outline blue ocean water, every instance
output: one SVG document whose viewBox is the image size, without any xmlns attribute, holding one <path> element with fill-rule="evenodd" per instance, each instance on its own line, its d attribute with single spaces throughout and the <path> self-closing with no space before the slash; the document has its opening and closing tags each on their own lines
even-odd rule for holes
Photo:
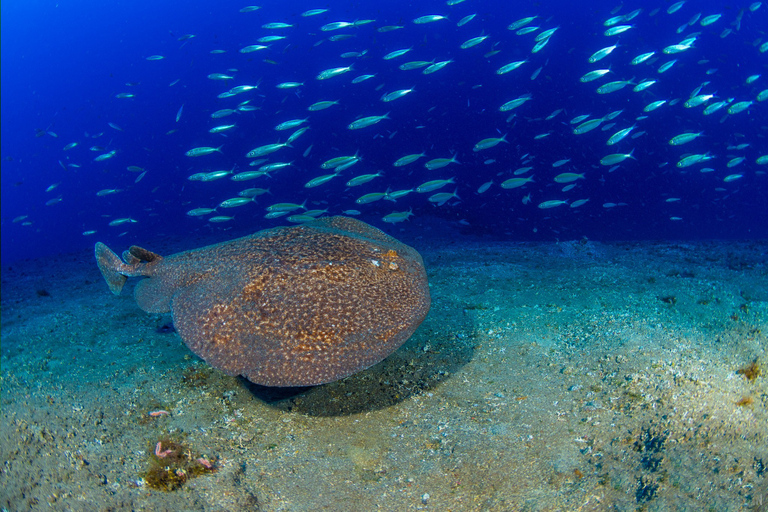
<svg viewBox="0 0 768 512">
<path fill-rule="evenodd" d="M 2 2 L 2 261 L 79 251 L 100 241 L 120 248 L 172 236 L 219 233 L 222 240 L 287 223 L 286 217 L 265 220 L 266 206 L 287 201 L 336 214 L 347 212 L 389 232 L 428 235 L 434 226 L 513 240 L 753 238 L 768 237 L 767 134 L 768 102 L 757 100 L 768 88 L 768 6 L 755 2 L 688 1 L 670 15 L 671 2 L 535 2 L 467 1 L 459 2 L 261 2 L 257 10 L 240 13 L 246 2 L 162 2 L 12 1 Z M 275 131 L 279 122 L 307 118 L 308 130 L 263 163 L 292 162 L 291 166 L 250 181 L 231 181 L 232 174 L 254 170 L 245 154 L 257 147 L 284 141 L 298 129 Z M 270 189 L 252 203 L 199 216 L 187 215 L 194 208 L 213 208 L 251 186 Z M 412 189 L 429 180 L 454 180 L 440 190 L 357 204 L 363 194 Z M 320 166 L 331 158 L 357 154 L 361 160 L 320 186 L 306 188 L 309 180 L 333 172 Z M 403 63 L 419 60 L 450 63 L 434 73 L 398 69 Z M 581 115 L 604 119 L 598 128 L 576 135 L 571 121 Z M 499 186 L 524 166 L 532 180 L 517 189 Z M 519 36 L 507 26 L 529 15 L 537 29 Z M 388 114 L 388 118 L 357 131 L 347 128 L 357 118 Z M 213 181 L 189 181 L 189 175 L 222 170 L 234 173 Z M 615 16 L 626 16 L 614 24 L 632 26 L 618 35 L 607 36 L 605 21 Z M 239 52 L 263 36 L 285 36 L 252 53 Z M 213 120 L 211 113 L 244 104 L 258 108 Z M 426 160 L 455 157 L 458 162 L 433 171 L 424 167 Z M 618 79 L 631 81 L 618 91 L 600 94 L 596 88 Z M 479 152 L 472 149 L 481 139 L 505 137 L 505 142 Z M 698 138 L 681 146 L 668 143 L 677 134 L 702 132 Z M 221 151 L 198 157 L 185 156 L 192 147 L 221 147 Z M 221 99 L 219 95 L 239 85 L 259 85 L 257 89 Z M 323 81 L 316 78 L 323 70 L 351 66 L 351 70 Z M 353 176 L 382 173 L 360 187 L 345 185 Z M 611 69 L 603 78 L 585 83 L 579 77 L 595 69 Z M 384 215 L 412 210 L 407 222 L 385 223 Z M 325 110 L 308 113 L 307 106 L 323 99 L 339 103 Z M 532 53 L 538 33 L 557 28 L 538 52 Z M 632 154 L 617 166 L 600 164 L 608 154 Z M 701 105 L 687 108 L 684 103 L 697 93 L 714 95 Z M 392 166 L 398 158 L 423 152 L 425 156 L 407 166 Z M 506 102 L 527 95 L 531 98 L 506 113 L 498 109 Z M 344 29 L 324 32 L 320 27 L 338 21 L 358 22 Z M 612 146 L 605 143 L 614 133 L 635 126 L 631 133 Z M 617 48 L 596 63 L 587 61 L 596 51 L 613 45 Z M 706 155 L 699 163 L 681 168 L 679 161 L 690 154 Z M 381 101 L 382 94 L 405 89 L 414 90 L 391 102 Z M 518 69 L 498 75 L 501 65 L 526 60 Z M 414 18 L 439 14 L 447 19 L 416 24 Z M 689 40 L 678 53 L 664 54 L 664 48 Z M 632 89 L 646 78 L 657 82 L 638 93 Z M 237 126 L 217 135 L 208 131 L 224 123 Z M 555 180 L 561 173 L 584 174 L 574 181 Z M 401 48 L 410 52 L 386 61 L 382 56 Z M 633 66 L 632 59 L 648 51 L 655 55 Z M 644 113 L 645 105 L 663 99 L 668 103 Z M 726 101 L 716 112 L 704 115 L 705 107 Z M 212 72 L 230 75 L 232 80 L 211 80 Z M 233 216 L 231 220 L 211 224 L 211 216 Z M 299 88 L 279 89 L 278 83 L 299 82 Z M 444 203 L 432 194 L 455 191 Z M 278 29 L 262 28 L 278 21 L 292 26 Z M 728 112 L 744 101 L 752 103 L 741 112 Z M 328 9 L 318 15 L 302 16 L 308 9 Z M 674 59 L 672 67 L 660 74 L 659 66 Z M 356 84 L 353 79 L 366 73 L 374 76 Z M 703 27 L 705 16 L 722 15 Z M 486 35 L 476 46 L 466 41 Z M 563 201 L 548 209 L 546 201 Z"/>
</svg>

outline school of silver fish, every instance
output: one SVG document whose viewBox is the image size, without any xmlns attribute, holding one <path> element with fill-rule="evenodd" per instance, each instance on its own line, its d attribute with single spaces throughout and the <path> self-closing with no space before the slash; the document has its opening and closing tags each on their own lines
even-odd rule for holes
<svg viewBox="0 0 768 512">
<path fill-rule="evenodd" d="M 220 69 L 198 77 L 217 86 L 221 109 L 205 112 L 211 123 L 201 127 L 193 143 L 178 153 L 177 160 L 196 171 L 184 177 L 183 187 L 206 187 L 208 183 L 226 179 L 233 184 L 208 204 L 186 204 L 186 216 L 218 224 L 230 222 L 239 214 L 303 223 L 325 215 L 356 215 L 382 200 L 403 205 L 380 217 L 384 223 L 401 223 L 428 207 L 448 207 L 461 203 L 461 195 L 504 194 L 527 208 L 611 208 L 627 204 L 631 197 L 597 204 L 579 193 L 583 184 L 621 169 L 647 177 L 654 168 L 689 173 L 689 166 L 715 177 L 705 185 L 731 194 L 748 173 L 764 175 L 768 159 L 768 148 L 755 136 L 738 132 L 738 119 L 765 109 L 768 92 L 760 73 L 768 56 L 768 43 L 758 39 L 744 42 L 743 51 L 751 53 L 755 69 L 745 69 L 739 88 L 721 86 L 715 64 L 698 50 L 701 41 L 737 36 L 746 23 L 766 23 L 761 1 L 721 13 L 699 12 L 693 0 L 623 13 L 620 5 L 588 28 L 599 31 L 606 40 L 602 48 L 567 47 L 555 19 L 543 19 L 534 13 L 498 14 L 509 17 L 505 32 L 488 34 L 479 26 L 484 14 L 470 12 L 472 1 L 448 0 L 444 13 L 425 14 L 407 22 L 422 33 L 408 45 L 388 45 L 388 37 L 405 26 L 367 19 L 333 21 L 333 9 L 312 9 L 290 17 L 291 22 L 262 19 L 259 5 L 240 8 L 264 33 L 250 45 L 209 51 L 222 57 Z M 451 131 L 440 116 L 440 98 L 420 96 L 420 82 L 436 76 L 449 81 L 459 52 L 472 52 L 487 65 L 489 81 L 466 86 L 496 88 L 498 102 L 482 106 L 497 113 L 497 124 L 463 146 L 443 146 L 437 137 L 431 148 L 413 147 L 398 134 L 398 126 L 414 123 L 408 102 L 433 104 L 429 118 L 414 120 L 419 128 Z M 141 167 L 118 147 L 121 137 L 131 134 L 119 124 L 108 122 L 110 142 L 104 146 L 87 146 L 105 133 L 86 134 L 85 139 L 63 145 L 59 163 L 65 171 L 88 165 L 121 165 L 127 172 L 110 187 L 93 191 L 98 198 L 130 193 L 148 173 L 161 172 L 148 163 Z M 537 82 L 552 69 L 546 52 L 570 55 L 578 72 L 571 78 L 575 87 L 590 88 L 592 94 L 620 97 L 624 108 L 605 100 L 605 111 L 586 113 L 563 97 L 561 108 L 538 117 L 532 113 L 537 99 Z M 319 69 L 309 60 L 305 69 L 285 73 L 277 63 L 297 30 L 306 30 L 316 43 L 339 44 L 338 65 Z M 680 147 L 677 160 L 657 159 L 649 135 L 661 129 L 654 120 L 656 110 L 674 108 L 689 128 L 667 139 L 670 146 Z M 676 33 L 666 34 L 667 46 L 649 47 L 635 27 L 643 17 L 672 16 L 681 21 Z M 272 135 L 251 136 L 251 151 L 234 154 L 227 138 L 239 132 L 248 116 L 258 116 L 272 128 Z M 91 236 L 104 227 L 127 227 L 138 222 L 147 204 L 136 200 L 136 211 L 92 219 L 82 235 Z M 590 139 L 595 156 L 592 165 L 576 168 L 565 148 L 584 143 L 598 131 L 604 133 L 598 146 Z M 272 113 L 261 110 L 259 98 L 270 95 L 294 95 L 302 103 L 301 114 L 287 109 Z M 665 96 L 664 82 L 683 64 L 691 84 L 687 97 Z M 347 87 L 367 88 L 372 108 L 350 115 L 344 108 Z M 329 128 L 315 124 L 314 117 L 326 109 L 336 109 L 345 123 L 328 143 Z M 346 184 L 347 198 L 338 205 L 311 193 L 331 182 Z M 467 33 L 464 42 L 451 49 L 425 35 L 449 28 Z M 297 182 L 292 194 L 267 205 L 271 178 Z M 658 198 L 660 207 L 670 208 L 669 220 L 683 221 L 682 201 L 671 192 Z M 366 147 L 377 139 L 386 139 L 394 157 L 386 161 L 367 157 Z M 254 77 L 243 59 L 255 56 L 274 66 Z M 165 127 L 190 116 L 196 107 L 188 101 L 180 105 Z M 517 123 L 543 127 L 535 137 L 519 140 Z M 113 92 L 115 101 L 141 101 L 141 92 Z M 612 63 L 630 64 L 635 76 L 615 76 Z M 404 175 L 425 177 L 418 187 L 402 187 Z M 402 73 L 402 80 L 381 77 L 381 65 Z M 156 54 L 142 58 L 161 66 L 173 56 Z M 714 114 L 725 127 L 719 136 L 708 122 Z M 376 35 L 377 47 L 359 48 L 358 43 Z M 44 203 L 51 207 L 67 199 L 59 194 Z M 20 215 L 13 221 L 31 226 L 29 215 Z M 546 192 L 525 190 L 549 182 Z M 187 34 L 178 38 L 186 44 L 196 35 Z M 49 194 L 58 190 L 59 182 L 48 186 Z M 508 148 L 523 148 L 511 158 Z M 356 148 L 348 152 L 333 149 L 339 146 Z M 488 177 L 476 186 L 478 176 Z"/>
</svg>

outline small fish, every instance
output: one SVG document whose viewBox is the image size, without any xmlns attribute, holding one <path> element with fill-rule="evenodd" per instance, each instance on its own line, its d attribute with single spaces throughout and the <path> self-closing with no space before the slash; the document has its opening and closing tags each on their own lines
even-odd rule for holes
<svg viewBox="0 0 768 512">
<path fill-rule="evenodd" d="M 297 127 L 303 124 L 308 121 L 308 117 L 303 119 L 295 119 L 283 122 L 275 126 L 275 131 L 280 131 L 292 129 Z"/>
<path fill-rule="evenodd" d="M 99 162 L 112 158 L 116 153 L 117 151 L 115 150 L 110 151 L 110 152 L 99 155 L 95 158 L 94 157 L 94 161 Z"/>
<path fill-rule="evenodd" d="M 736 157 L 729 160 L 726 164 L 726 168 L 731 168 L 741 164 L 741 163 L 745 161 L 745 157 Z"/>
<path fill-rule="evenodd" d="M 376 124 L 382 120 L 386 119 L 390 119 L 389 113 L 379 116 L 370 116 L 359 119 L 349 124 L 347 128 L 351 130 L 355 130 L 365 128 L 372 125 Z"/>
<path fill-rule="evenodd" d="M 409 217 L 413 215 L 412 209 L 407 210 L 409 211 L 404 211 L 400 212 L 394 211 L 382 217 L 382 220 L 385 222 L 394 224 L 408 220 Z"/>
<path fill-rule="evenodd" d="M 456 159 L 454 154 L 450 159 L 444 158 L 437 158 L 427 161 L 423 166 L 429 170 L 433 170 L 445 167 L 452 163 L 461 164 Z"/>
<path fill-rule="evenodd" d="M 476 17 L 476 14 L 471 14 L 462 18 L 457 24 L 458 28 L 459 27 L 463 26 Z"/>
<path fill-rule="evenodd" d="M 356 162 L 361 159 L 356 154 L 352 156 L 346 156 L 336 157 L 328 160 L 322 163 L 321 166 L 322 169 L 333 169 L 343 165 Z"/>
<path fill-rule="evenodd" d="M 607 141 L 606 145 L 612 145 L 616 144 L 628 136 L 634 129 L 637 126 L 635 125 L 621 130 L 613 134 Z"/>
<path fill-rule="evenodd" d="M 270 30 L 279 29 L 289 28 L 293 27 L 293 25 L 281 22 L 275 22 L 271 23 L 267 23 L 262 25 L 262 28 Z"/>
<path fill-rule="evenodd" d="M 122 191 L 121 189 L 102 189 L 96 193 L 96 196 L 101 197 L 116 194 Z"/>
<path fill-rule="evenodd" d="M 416 187 L 415 191 L 418 193 L 425 193 L 434 191 L 439 189 L 449 184 L 455 184 L 454 177 L 449 179 L 434 180 L 423 183 L 417 187 Z"/>
<path fill-rule="evenodd" d="M 239 49 L 239 52 L 245 54 L 267 49 L 268 49 L 268 46 L 263 45 L 259 44 L 252 44 L 254 45 L 249 45 Z"/>
<path fill-rule="evenodd" d="M 570 208 L 576 208 L 581 206 L 585 204 L 590 200 L 588 199 L 580 199 L 575 201 L 574 201 L 570 204 Z"/>
<path fill-rule="evenodd" d="M 309 106 L 306 110 L 313 111 L 318 111 L 326 109 L 331 107 L 340 103 L 337 101 L 318 101 Z"/>
<path fill-rule="evenodd" d="M 589 57 L 588 62 L 593 63 L 597 62 L 607 56 L 615 50 L 619 46 L 616 43 L 615 45 L 603 48 L 599 50 L 594 53 Z"/>
<path fill-rule="evenodd" d="M 701 94 L 691 98 L 684 103 L 684 108 L 692 108 L 696 107 L 705 103 L 715 96 L 712 94 Z"/>
<path fill-rule="evenodd" d="M 70 143 L 65 146 L 64 146 L 63 150 L 66 151 L 70 150 L 78 146 L 78 142 L 73 142 L 71 143 Z"/>
<path fill-rule="evenodd" d="M 349 187 L 358 186 L 368 182 L 376 178 L 383 175 L 380 171 L 375 174 L 368 174 L 360 175 L 349 180 L 346 184 Z"/>
<path fill-rule="evenodd" d="M 247 158 L 255 158 L 276 152 L 284 147 L 292 147 L 287 143 L 277 143 L 275 144 L 269 144 L 258 147 L 248 152 L 246 155 Z"/>
<path fill-rule="evenodd" d="M 133 98 L 136 96 L 132 93 L 117 93 L 119 94 L 115 94 L 115 98 L 120 99 L 128 99 Z"/>
<path fill-rule="evenodd" d="M 290 212 L 295 211 L 299 209 L 305 209 L 306 200 L 304 204 L 290 203 L 276 203 L 265 208 L 269 212 L 275 212 L 279 211 L 286 212 Z"/>
<path fill-rule="evenodd" d="M 566 200 L 549 200 L 543 202 L 538 205 L 538 208 L 543 209 L 548 209 L 556 207 L 561 205 L 568 204 Z"/>
<path fill-rule="evenodd" d="M 302 17 L 306 17 L 315 16 L 321 14 L 322 14 L 328 11 L 328 9 L 320 8 L 318 9 L 312 9 L 305 11 L 301 14 Z"/>
<path fill-rule="evenodd" d="M 215 212 L 215 208 L 196 208 L 186 212 L 186 215 L 191 216 L 203 216 Z"/>
<path fill-rule="evenodd" d="M 477 193 L 481 194 L 485 192 L 494 184 L 494 180 L 491 180 L 482 184 L 479 188 L 478 186 Z"/>
<path fill-rule="evenodd" d="M 189 150 L 184 154 L 189 157 L 195 157 L 207 155 L 211 154 L 215 152 L 221 153 L 221 148 L 224 146 L 220 146 L 215 148 L 213 147 L 197 147 Z"/>
<path fill-rule="evenodd" d="M 433 22 L 448 19 L 444 16 L 440 15 L 426 15 L 414 19 L 413 22 L 415 24 L 424 24 Z"/>
<path fill-rule="evenodd" d="M 669 70 L 677 61 L 676 59 L 672 60 L 665 63 L 660 66 L 659 67 L 657 71 L 659 74 L 663 73 Z"/>
<path fill-rule="evenodd" d="M 534 39 L 534 41 L 538 43 L 542 43 L 548 40 L 559 28 L 560 27 L 554 27 L 556 28 L 549 29 L 542 32 L 537 35 Z"/>
<path fill-rule="evenodd" d="M 512 110 L 519 107 L 532 98 L 533 95 L 527 94 L 515 99 L 509 101 L 505 103 L 500 107 L 499 106 L 499 111 L 505 112 Z"/>
<path fill-rule="evenodd" d="M 528 60 L 518 61 L 512 62 L 501 67 L 497 70 L 495 74 L 502 75 L 517 69 L 524 64 L 528 62 Z"/>
<path fill-rule="evenodd" d="M 212 73 L 206 76 L 210 79 L 213 80 L 231 80 L 235 78 L 232 76 L 221 73 Z"/>
<path fill-rule="evenodd" d="M 727 110 L 728 114 L 733 115 L 741 112 L 748 109 L 753 103 L 752 101 L 743 101 L 732 104 Z"/>
<path fill-rule="evenodd" d="M 264 194 L 270 193 L 270 189 L 258 188 L 248 188 L 238 192 L 238 195 L 242 197 L 247 197 L 254 198 Z"/>
<path fill-rule="evenodd" d="M 180 121 L 182 114 L 184 106 L 184 104 L 183 103 L 177 112 L 175 120 L 176 124 L 177 123 Z"/>
<path fill-rule="evenodd" d="M 732 174 L 723 178 L 724 183 L 725 182 L 729 182 L 734 181 L 743 177 L 743 175 L 741 174 Z"/>
<path fill-rule="evenodd" d="M 442 205 L 453 198 L 460 199 L 457 193 L 457 189 L 456 189 L 451 193 L 444 192 L 431 195 L 428 199 L 429 202 L 434 203 L 438 206 Z"/>
<path fill-rule="evenodd" d="M 505 189 L 512 189 L 521 187 L 525 185 L 530 182 L 533 182 L 533 176 L 522 178 L 511 178 L 504 181 L 499 185 Z"/>
<path fill-rule="evenodd" d="M 663 105 L 668 102 L 665 100 L 660 100 L 652 102 L 644 107 L 643 111 L 647 113 L 652 111 L 655 110 Z"/>
<path fill-rule="evenodd" d="M 597 94 L 606 94 L 610 93 L 615 92 L 624 88 L 624 87 L 633 82 L 630 80 L 622 80 L 618 81 L 613 81 L 605 84 L 597 88 Z"/>
<path fill-rule="evenodd" d="M 511 31 L 515 31 L 529 24 L 539 16 L 532 16 L 528 17 L 522 18 L 510 24 L 507 29 Z"/>
<path fill-rule="evenodd" d="M 620 34 L 629 30 L 633 28 L 633 25 L 618 25 L 607 29 L 604 33 L 605 36 L 611 36 Z"/>
<path fill-rule="evenodd" d="M 301 87 L 304 85 L 304 82 L 294 82 L 290 81 L 292 82 L 283 82 L 276 85 L 277 90 L 278 89 L 293 89 Z"/>
<path fill-rule="evenodd" d="M 384 54 L 383 60 L 391 60 L 399 57 L 411 51 L 412 48 L 408 48 L 406 49 L 402 49 L 390 52 L 385 55 Z"/>
<path fill-rule="evenodd" d="M 710 115 L 715 112 L 723 108 L 728 105 L 728 101 L 722 101 L 712 104 L 709 105 L 704 109 L 703 114 L 706 115 Z"/>
<path fill-rule="evenodd" d="M 147 57 L 146 56 L 146 60 L 151 61 L 159 61 L 164 59 L 165 57 L 161 55 L 151 55 Z"/>
<path fill-rule="evenodd" d="M 209 133 L 221 133 L 232 129 L 236 127 L 236 124 L 229 124 L 227 125 L 222 125 L 214 127 L 209 130 Z"/>
<path fill-rule="evenodd" d="M 335 77 L 348 72 L 352 70 L 352 66 L 348 66 L 346 67 L 340 67 L 327 69 L 320 72 L 316 77 L 319 80 L 324 80 Z"/>
<path fill-rule="evenodd" d="M 634 92 L 639 92 L 644 90 L 648 88 L 657 82 L 656 80 L 646 79 L 636 85 L 633 89 Z"/>
<path fill-rule="evenodd" d="M 573 133 L 578 135 L 581 134 L 586 133 L 596 128 L 604 121 L 601 117 L 597 119 L 593 119 L 585 122 L 579 125 L 573 129 Z"/>
<path fill-rule="evenodd" d="M 253 202 L 252 198 L 242 197 L 238 197 L 236 198 L 232 198 L 222 201 L 219 205 L 220 208 L 230 208 L 242 206 L 249 203 Z"/>
<path fill-rule="evenodd" d="M 139 222 L 131 218 L 118 218 L 108 223 L 109 226 L 113 227 L 123 225 L 129 223 L 134 223 Z"/>
<path fill-rule="evenodd" d="M 474 153 L 480 151 L 494 147 L 502 142 L 507 143 L 509 142 L 506 139 L 506 134 L 499 138 L 487 138 L 480 141 L 474 145 L 473 149 Z"/>
<path fill-rule="evenodd" d="M 353 84 L 357 84 L 375 77 L 377 75 L 373 74 L 366 74 L 355 77 L 352 81 Z"/>
<path fill-rule="evenodd" d="M 646 61 L 655 55 L 656 52 L 653 51 L 651 52 L 644 53 L 632 59 L 631 64 L 632 65 L 637 65 L 641 63 Z"/>
<path fill-rule="evenodd" d="M 53 198 L 45 202 L 45 206 L 51 206 L 59 203 L 62 202 L 63 198 L 62 196 L 57 196 L 59 197 Z"/>
<path fill-rule="evenodd" d="M 213 216 L 215 217 L 210 217 L 207 222 L 217 223 L 221 223 L 230 221 L 234 219 L 234 217 L 232 216 Z"/>
<path fill-rule="evenodd" d="M 235 109 L 222 109 L 212 113 L 210 117 L 216 119 L 226 117 L 238 111 Z"/>
<path fill-rule="evenodd" d="M 448 61 L 443 61 L 432 64 L 423 69 L 422 73 L 425 75 L 431 74 L 443 68 L 449 64 L 453 62 L 453 60 L 446 60 Z"/>
<path fill-rule="evenodd" d="M 482 35 L 484 36 L 480 36 L 472 38 L 462 43 L 460 46 L 461 49 L 467 49 L 476 46 L 481 43 L 490 36 L 486 35 Z"/>
<path fill-rule="evenodd" d="M 338 22 L 334 22 L 323 25 L 320 29 L 322 31 L 333 31 L 349 27 L 354 25 L 354 23 L 342 21 Z"/>
<path fill-rule="evenodd" d="M 139 173 L 144 171 L 144 168 L 137 166 L 127 166 L 126 170 L 127 169 L 130 172 L 137 172 Z"/>
<path fill-rule="evenodd" d="M 308 181 L 304 186 L 306 188 L 311 188 L 316 187 L 325 183 L 338 176 L 339 176 L 338 172 L 337 173 L 329 174 L 316 177 Z"/>
<path fill-rule="evenodd" d="M 601 165 L 606 166 L 611 166 L 620 163 L 629 158 L 635 159 L 633 156 L 634 149 L 628 154 L 611 154 L 604 157 L 600 160 Z"/>
<path fill-rule="evenodd" d="M 358 204 L 366 204 L 377 201 L 383 199 L 387 196 L 387 193 L 370 193 L 362 196 L 354 201 Z"/>
<path fill-rule="evenodd" d="M 386 26 L 378 27 L 377 32 L 382 33 L 403 29 L 405 28 L 404 26 L 394 25 L 388 25 Z"/>
<path fill-rule="evenodd" d="M 705 17 L 701 19 L 700 24 L 703 27 L 708 26 L 714 23 L 720 19 L 722 15 L 720 14 L 713 14 L 715 15 L 710 15 Z"/>
<path fill-rule="evenodd" d="M 558 183 L 570 183 L 576 181 L 580 179 L 585 179 L 583 173 L 579 174 L 575 173 L 562 173 L 555 176 L 554 181 Z"/>
<path fill-rule="evenodd" d="M 247 6 L 242 8 L 238 11 L 241 13 L 244 13 L 253 12 L 261 8 L 258 6 Z"/>
<path fill-rule="evenodd" d="M 399 190 L 388 192 L 385 198 L 387 200 L 394 202 L 398 199 L 406 196 L 414 191 L 414 189 L 402 189 L 404 190 Z"/>
<path fill-rule="evenodd" d="M 96 233 L 98 231 L 94 230 L 87 230 L 89 231 L 85 231 L 81 234 L 84 236 L 90 236 Z"/>
<path fill-rule="evenodd" d="M 587 73 L 583 75 L 580 79 L 581 82 L 585 83 L 593 81 L 602 77 L 612 71 L 609 69 L 600 69 L 598 70 L 594 70 Z"/>
<path fill-rule="evenodd" d="M 384 102 L 390 102 L 403 97 L 413 91 L 412 87 L 411 89 L 403 89 L 384 94 L 380 99 Z"/>
<path fill-rule="evenodd" d="M 404 166 L 414 162 L 423 157 L 427 155 L 423 152 L 419 154 L 411 154 L 400 158 L 394 162 L 393 166 L 398 167 Z"/>
<path fill-rule="evenodd" d="M 430 65 L 434 63 L 434 61 L 411 61 L 400 65 L 398 69 L 406 71 L 408 70 L 419 69 Z"/>
<path fill-rule="evenodd" d="M 681 0 L 673 4 L 668 8 L 666 12 L 669 14 L 673 14 L 673 13 L 678 11 L 685 3 L 685 0 Z"/>
<path fill-rule="evenodd" d="M 683 158 L 676 164 L 678 168 L 685 168 L 696 164 L 702 162 L 715 158 L 708 154 L 695 154 L 689 155 Z"/>
<path fill-rule="evenodd" d="M 669 144 L 672 145 L 681 145 L 685 144 L 694 140 L 703 134 L 703 132 L 694 133 L 690 132 L 688 133 L 683 133 L 674 137 L 670 139 Z"/>
<path fill-rule="evenodd" d="M 571 160 L 569 159 L 560 159 L 562 160 L 558 160 L 553 163 L 552 166 L 554 168 L 560 167 L 566 164 Z"/>
</svg>

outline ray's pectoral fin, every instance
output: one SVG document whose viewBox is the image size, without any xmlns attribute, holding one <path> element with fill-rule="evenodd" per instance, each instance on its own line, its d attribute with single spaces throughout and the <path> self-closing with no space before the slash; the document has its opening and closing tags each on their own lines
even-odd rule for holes
<svg viewBox="0 0 768 512">
<path fill-rule="evenodd" d="M 229 293 L 230 287 L 223 284 L 219 276 L 202 280 L 181 289 L 171 299 L 171 311 L 175 328 L 190 350 L 213 366 L 232 376 L 242 374 L 246 368 L 244 364 L 252 357 L 251 350 L 242 340 L 243 332 L 249 330 L 248 319 L 235 302 L 233 293 Z"/>
</svg>

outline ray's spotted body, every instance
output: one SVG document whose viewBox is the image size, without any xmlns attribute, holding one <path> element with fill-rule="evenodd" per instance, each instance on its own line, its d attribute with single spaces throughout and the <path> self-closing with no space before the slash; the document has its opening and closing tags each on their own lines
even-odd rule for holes
<svg viewBox="0 0 768 512">
<path fill-rule="evenodd" d="M 128 277 L 147 277 L 136 285 L 134 294 L 139 308 L 149 313 L 171 312 L 176 329 L 190 349 L 210 364 L 230 375 L 241 375 L 255 383 L 268 386 L 308 386 L 335 381 L 376 364 L 400 347 L 423 321 L 430 307 L 430 296 L 422 257 L 412 248 L 359 220 L 343 217 L 330 217 L 291 227 L 268 229 L 239 239 L 163 257 L 134 245 L 123 253 L 123 261 L 101 242 L 94 247 L 98 265 L 112 292 L 119 295 Z"/>
</svg>

